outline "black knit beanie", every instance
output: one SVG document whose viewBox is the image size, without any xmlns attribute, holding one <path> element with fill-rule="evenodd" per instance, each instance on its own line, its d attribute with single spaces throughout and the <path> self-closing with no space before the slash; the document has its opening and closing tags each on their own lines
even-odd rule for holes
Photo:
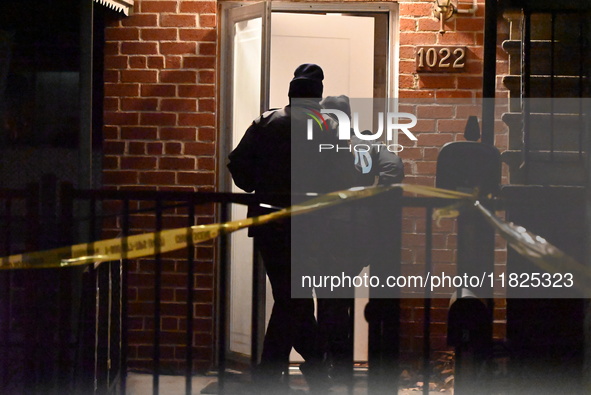
<svg viewBox="0 0 591 395">
<path fill-rule="evenodd" d="M 322 83 L 324 76 L 322 69 L 317 64 L 303 64 L 298 66 L 294 72 L 294 77 L 290 83 L 288 94 L 289 98 L 321 98 L 323 93 L 323 85 Z"/>
</svg>

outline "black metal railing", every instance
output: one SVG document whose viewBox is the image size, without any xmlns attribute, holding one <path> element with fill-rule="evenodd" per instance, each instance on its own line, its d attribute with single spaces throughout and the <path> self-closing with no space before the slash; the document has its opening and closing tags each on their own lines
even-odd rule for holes
<svg viewBox="0 0 591 395">
<path fill-rule="evenodd" d="M 0 328 L 2 336 L 0 347 L 0 392 L 8 394 L 17 393 L 126 393 L 129 360 L 130 308 L 129 296 L 131 260 L 126 257 L 126 249 L 122 248 L 123 255 L 121 261 L 104 263 L 96 267 L 6 271 L 0 272 L 1 290 Z M 188 228 L 187 239 L 192 241 L 191 226 L 205 222 L 228 220 L 228 210 L 231 204 L 260 204 L 262 199 L 251 194 L 197 192 L 78 190 L 69 185 L 56 186 L 31 189 L 25 191 L 0 191 L 3 248 L 2 255 L 87 242 L 89 255 L 93 252 L 93 241 L 119 236 L 124 247 L 126 237 L 136 233 L 157 232 L 166 228 L 169 219 Z M 400 310 L 395 302 L 374 301 L 378 314 L 370 323 L 368 388 L 397 385 L 397 376 L 391 369 L 398 369 L 400 318 Z M 218 371 L 219 391 L 224 391 L 228 342 L 226 331 L 228 324 L 227 307 L 229 258 L 227 237 L 223 234 L 211 246 L 216 249 L 217 277 L 215 306 L 214 363 Z M 153 393 L 158 394 L 162 370 L 161 323 L 165 307 L 162 298 L 162 255 L 157 247 L 156 253 L 144 266 L 152 265 L 152 284 L 142 284 L 153 289 L 152 329 L 142 328 L 151 332 L 151 371 L 153 379 Z M 410 208 L 424 209 L 425 233 L 425 274 L 432 270 L 433 230 L 431 225 L 433 209 L 449 204 L 449 200 L 436 198 L 398 197 L 394 203 L 399 216 L 392 228 L 392 255 L 400 264 L 403 210 Z M 195 294 L 195 248 L 187 248 L 184 259 L 186 281 L 184 351 L 185 392 L 191 395 L 194 370 L 194 306 L 198 301 Z M 428 384 L 431 373 L 430 315 L 430 294 L 425 294 L 424 316 L 423 371 L 424 382 Z M 36 306 L 54 306 L 46 312 L 40 311 L 34 322 L 24 320 L 20 323 L 16 310 Z M 252 332 L 252 343 L 256 346 L 261 327 Z M 41 294 L 31 287 L 32 283 L 46 294 Z M 254 287 L 254 292 L 265 283 L 259 281 Z M 207 210 L 197 209 L 204 205 L 211 205 Z M 198 212 L 205 213 L 204 217 L 196 216 Z M 60 196 L 55 201 L 47 197 Z M 26 296 L 21 301 L 19 292 Z M 267 198 L 264 202 L 275 203 Z"/>
<path fill-rule="evenodd" d="M 196 207 L 208 204 L 215 203 L 222 207 L 217 208 L 221 222 L 227 220 L 226 207 L 232 202 L 250 203 L 255 200 L 253 195 L 200 192 L 202 193 L 153 191 L 106 191 L 76 190 L 65 187 L 63 195 L 68 197 L 71 203 L 64 203 L 65 207 L 74 207 L 82 201 L 94 208 L 99 203 L 109 202 L 111 206 L 119 207 L 119 213 L 103 213 L 98 217 L 95 212 L 88 215 L 88 226 L 92 227 L 91 219 L 99 217 L 108 218 L 118 218 L 116 231 L 122 239 L 122 245 L 126 245 L 125 238 L 133 233 L 158 232 L 164 229 L 167 218 L 172 216 L 176 224 L 187 227 L 187 241 L 193 240 L 190 227 L 197 224 Z M 128 364 L 129 334 L 129 302 L 127 298 L 130 286 L 129 275 L 130 260 L 125 257 L 125 248 L 120 265 L 120 282 L 121 286 L 120 305 L 121 333 L 118 365 L 109 364 L 111 370 L 116 369 L 115 375 L 108 370 L 97 374 L 105 383 L 102 387 L 109 393 L 114 385 L 104 376 L 109 374 L 118 379 L 119 392 L 126 393 L 126 372 Z M 153 394 L 159 393 L 160 377 L 162 373 L 162 360 L 161 347 L 162 331 L 160 323 L 164 314 L 162 293 L 163 281 L 163 261 L 159 243 L 155 243 L 155 253 L 151 260 L 153 264 L 153 281 L 150 285 L 153 290 L 153 315 L 151 369 L 152 374 Z M 186 323 L 184 352 L 185 392 L 191 394 L 194 369 L 193 329 L 195 294 L 195 248 L 187 248 L 185 267 L 186 284 L 185 317 Z M 215 354 L 221 377 L 223 377 L 225 359 L 224 355 L 226 340 L 224 331 L 218 331 L 216 338 L 217 347 Z M 221 236 L 219 242 L 220 248 L 217 278 L 226 279 L 225 236 Z M 218 281 L 218 305 L 225 306 L 226 281 Z M 153 222 L 151 230 L 144 221 L 132 228 L 132 224 L 135 216 L 150 217 Z M 217 315 L 217 327 L 225 327 L 226 316 L 225 309 L 219 308 Z M 104 355 L 96 357 L 98 365 L 107 364 L 108 360 Z M 97 316 L 97 322 L 104 322 L 108 317 Z M 213 210 L 208 216 L 208 222 L 214 218 Z M 95 270 L 100 277 L 103 265 Z"/>
<path fill-rule="evenodd" d="M 24 348 L 27 337 L 31 341 L 34 334 L 28 333 L 22 333 L 18 335 L 12 333 L 12 327 L 18 323 L 26 319 L 26 305 L 27 299 L 30 294 L 26 292 L 23 277 L 16 272 L 2 272 L 0 277 L 0 346 L 3 350 L 0 354 L 0 392 L 7 393 L 7 383 L 19 379 L 19 370 L 15 369 L 12 361 L 16 356 L 14 345 Z M 36 246 L 36 226 L 39 222 L 35 208 L 37 207 L 37 186 L 31 185 L 27 190 L 0 190 L 1 201 L 0 214 L 2 225 L 0 229 L 1 239 L 0 250 L 3 255 Z"/>
</svg>

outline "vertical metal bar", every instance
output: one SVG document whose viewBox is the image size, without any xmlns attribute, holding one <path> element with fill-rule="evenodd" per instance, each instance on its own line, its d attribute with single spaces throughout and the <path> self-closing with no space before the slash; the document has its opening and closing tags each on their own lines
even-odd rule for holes
<svg viewBox="0 0 591 395">
<path fill-rule="evenodd" d="M 90 332 L 92 320 L 97 316 L 96 296 L 92 287 L 96 290 L 97 273 L 93 265 L 89 265 L 87 277 L 82 286 L 82 299 L 79 318 L 78 332 L 80 341 L 77 350 L 75 371 L 74 374 L 78 381 L 77 390 L 80 393 L 94 391 L 95 387 L 97 374 L 96 341 L 96 319 L 94 327 L 94 332 Z M 87 255 L 94 255 L 94 242 L 97 238 L 96 229 L 96 197 L 89 198 L 90 206 L 88 227 L 87 232 L 89 240 Z M 95 334 L 93 342 L 92 340 L 91 333 Z"/>
<path fill-rule="evenodd" d="M 108 319 L 109 325 L 108 329 L 107 356 L 107 391 L 110 391 L 112 387 L 111 379 L 117 380 L 120 377 L 117 371 L 119 370 L 119 351 L 117 347 L 120 339 L 116 324 L 116 313 L 119 313 L 118 308 L 120 305 L 114 298 L 115 295 L 120 296 L 115 290 L 113 284 L 113 278 L 117 279 L 118 275 L 117 270 L 118 265 L 114 262 L 106 262 L 109 273 L 109 289 L 108 300 L 109 298 L 108 308 L 109 314 Z M 91 241 L 95 241 L 96 221 L 96 201 L 94 197 L 90 199 L 90 229 Z M 94 243 L 89 246 L 94 249 Z"/>
<path fill-rule="evenodd" d="M 8 385 L 8 379 L 9 353 L 8 349 L 10 342 L 10 312 L 11 308 L 10 285 L 11 271 L 5 271 L 0 274 L 2 280 L 1 284 L 2 302 L 0 321 L 1 325 L 2 348 L 0 352 L 2 356 L 1 359 L 0 390 L 4 388 Z M 12 199 L 7 196 L 4 206 L 4 220 L 2 225 L 4 229 L 4 240 L 3 256 L 9 256 L 11 251 L 12 205 Z"/>
<path fill-rule="evenodd" d="M 96 268 L 94 280 L 95 288 L 95 342 L 95 392 L 100 393 L 108 393 L 109 385 L 109 342 L 110 320 L 110 292 L 109 285 L 110 267 L 109 263 L 105 262 Z M 125 251 L 126 239 L 124 236 L 121 240 L 121 252 Z"/>
<path fill-rule="evenodd" d="M 93 184 L 92 159 L 93 152 L 92 147 L 93 83 L 93 67 L 94 1 L 86 1 L 80 3 L 81 10 L 80 15 L 80 56 L 79 109 L 80 119 L 79 138 L 78 161 L 78 186 L 82 189 L 91 189 Z"/>
<path fill-rule="evenodd" d="M 227 255 L 228 251 L 228 236 L 224 233 L 220 233 L 220 251 L 219 280 L 218 317 L 218 348 L 217 352 L 218 356 L 218 382 L 219 394 L 224 394 L 225 386 L 226 352 L 227 342 L 227 301 L 228 283 L 227 285 L 229 271 Z M 223 223 L 228 220 L 228 207 L 227 203 L 221 203 L 220 220 Z"/>
<path fill-rule="evenodd" d="M 578 93 L 580 98 L 584 97 L 584 82 L 585 66 L 584 62 L 585 56 L 585 41 L 584 22 L 584 18 L 585 14 L 580 12 L 579 17 L 579 35 L 578 39 L 579 53 L 579 91 Z"/>
<path fill-rule="evenodd" d="M 523 162 L 521 166 L 524 176 L 525 184 L 529 184 L 530 128 L 530 117 L 531 83 L 530 77 L 531 75 L 531 12 L 526 8 L 522 28 L 522 49 L 523 53 L 522 62 L 522 87 L 523 109 Z"/>
<path fill-rule="evenodd" d="M 429 395 L 429 387 L 431 371 L 430 364 L 430 332 L 431 310 L 431 295 L 430 290 L 427 286 L 425 289 L 423 335 L 423 395 Z M 429 278 L 432 267 L 432 220 L 433 208 L 430 206 L 426 208 L 426 215 L 425 219 L 426 223 L 425 238 L 425 257 L 424 278 Z"/>
<path fill-rule="evenodd" d="M 92 196 L 89 201 L 89 225 L 88 233 L 89 237 L 88 252 L 89 255 L 94 255 L 94 243 L 97 238 L 97 233 L 96 204 L 97 202 L 96 197 Z"/>
<path fill-rule="evenodd" d="M 161 312 L 161 277 L 162 273 L 161 260 L 161 255 L 160 232 L 162 229 L 162 201 L 158 198 L 156 201 L 156 230 L 155 247 L 154 290 L 155 294 L 154 299 L 154 326 L 153 363 L 153 395 L 159 395 L 160 358 Z"/>
<path fill-rule="evenodd" d="M 578 119 L 579 129 L 578 143 L 579 149 L 579 161 L 583 161 L 584 128 L 584 124 L 583 115 L 584 111 L 583 106 L 583 98 L 585 94 L 584 85 L 585 77 L 584 79 L 585 71 L 585 57 L 586 53 L 585 48 L 585 44 L 584 17 L 590 14 L 579 13 L 579 93 L 579 121 Z"/>
<path fill-rule="evenodd" d="M 495 116 L 494 101 L 496 89 L 496 56 L 497 44 L 497 1 L 485 1 L 485 24 L 483 78 L 483 94 L 482 125 L 482 137 L 481 141 L 486 144 L 494 145 L 494 130 Z"/>
<path fill-rule="evenodd" d="M 113 289 L 112 274 L 113 262 L 106 262 L 107 280 L 107 314 L 106 337 L 106 348 L 107 346 L 106 355 L 106 384 L 107 392 L 110 387 L 111 383 L 111 371 L 112 363 L 111 365 L 112 350 L 111 343 L 112 339 L 113 307 Z"/>
<path fill-rule="evenodd" d="M 102 296 L 100 282 L 101 267 L 99 266 L 95 271 L 94 283 L 95 289 L 95 298 L 94 337 L 94 345 L 95 349 L 94 356 L 94 391 L 99 392 L 100 383 L 102 379 L 101 376 L 101 347 L 100 336 L 101 330 L 101 300 Z"/>
<path fill-rule="evenodd" d="M 551 12 L 551 27 L 550 68 L 550 104 L 551 108 L 550 115 L 551 119 L 550 132 L 550 159 L 553 163 L 554 159 L 554 150 L 555 116 L 554 102 L 555 98 L 555 48 L 556 12 Z"/>
<path fill-rule="evenodd" d="M 110 298 L 110 302 L 112 306 L 110 332 L 110 348 L 109 365 L 110 377 L 109 388 L 112 392 L 116 390 L 116 387 L 120 378 L 120 368 L 119 364 L 121 351 L 119 346 L 121 338 L 120 337 L 120 302 L 121 294 L 120 290 L 121 270 L 121 262 L 112 262 L 110 264 L 112 284 L 112 294 Z"/>
<path fill-rule="evenodd" d="M 186 337 L 186 366 L 185 389 L 186 395 L 191 395 L 192 391 L 193 361 L 193 346 L 194 294 L 194 267 L 195 249 L 193 245 L 193 233 L 192 228 L 195 224 L 195 204 L 193 199 L 191 198 L 188 203 L 188 214 L 187 249 L 187 305 L 186 318 L 187 322 Z"/>
<path fill-rule="evenodd" d="M 397 372 L 400 365 L 400 293 L 398 289 L 386 289 L 378 287 L 369 287 L 369 302 L 365 309 L 365 316 L 368 322 L 368 394 L 382 394 L 392 388 L 398 388 L 399 376 Z M 381 229 L 379 240 L 387 249 L 372 262 L 371 274 L 379 277 L 384 281 L 389 276 L 399 277 L 400 273 L 402 232 L 400 231 L 402 224 L 402 215 L 401 190 L 395 190 L 388 193 L 372 198 L 371 205 L 373 212 L 371 216 L 375 229 Z"/>
<path fill-rule="evenodd" d="M 266 112 L 269 108 L 270 92 L 270 83 L 271 33 L 271 22 L 272 4 L 271 0 L 264 0 L 264 9 L 262 15 L 263 24 L 262 22 L 261 52 L 261 80 L 260 103 L 260 113 Z"/>
<path fill-rule="evenodd" d="M 29 184 L 27 188 L 26 207 L 26 216 L 25 218 L 27 222 L 26 230 L 26 250 L 31 251 L 38 250 L 40 246 L 39 233 L 40 227 L 41 227 L 39 215 L 39 200 L 40 188 L 38 184 Z"/>
<path fill-rule="evenodd" d="M 121 272 L 121 325 L 121 332 L 120 373 L 121 377 L 120 384 L 120 394 L 125 395 L 126 393 L 127 372 L 128 350 L 128 295 L 128 275 L 129 271 L 127 255 L 127 249 L 122 249 Z M 122 236 L 125 240 L 129 233 L 129 210 L 130 204 L 129 199 L 123 199 L 122 216 Z"/>
<path fill-rule="evenodd" d="M 74 278 L 74 268 L 61 268 L 58 274 L 59 281 L 57 298 L 59 302 L 57 314 L 58 328 L 58 339 L 57 360 L 59 364 L 57 376 L 57 385 L 56 390 L 70 388 L 71 384 L 68 378 L 74 366 L 73 362 L 69 358 L 70 351 L 69 338 L 71 333 L 72 307 L 72 289 Z M 60 245 L 71 245 L 73 240 L 74 230 L 74 197 L 73 199 L 74 188 L 71 183 L 61 183 L 59 196 L 60 200 L 61 214 L 59 241 Z"/>
<path fill-rule="evenodd" d="M 251 310 L 251 370 L 253 373 L 258 363 L 259 346 L 259 335 L 260 327 L 259 323 L 260 305 L 259 295 L 260 287 L 260 283 L 259 279 L 260 275 L 260 268 L 258 264 L 258 247 L 255 239 L 253 243 L 252 266 L 252 281 Z"/>
<path fill-rule="evenodd" d="M 354 367 L 355 359 L 355 321 L 355 303 L 356 299 L 355 297 L 350 300 L 349 319 L 348 325 L 349 329 L 349 337 L 347 345 L 349 353 L 348 358 L 348 362 L 351 364 L 347 371 L 347 390 L 350 395 L 354 394 L 354 389 L 355 381 L 354 383 L 355 365 Z"/>
<path fill-rule="evenodd" d="M 26 207 L 26 231 L 26 250 L 31 251 L 39 250 L 40 245 L 40 238 L 39 234 L 41 226 L 41 222 L 39 217 L 40 185 L 31 183 L 27 188 Z M 35 387 L 39 371 L 36 365 L 37 331 L 28 320 L 24 320 L 24 325 L 25 341 L 24 352 L 26 360 L 24 364 L 25 372 L 24 377 L 26 381 L 23 387 L 28 390 Z M 33 313 L 37 316 L 38 312 L 37 308 L 35 307 L 37 302 L 35 289 L 31 289 L 26 293 L 25 300 L 27 306 L 32 306 Z M 35 278 L 32 273 L 27 273 L 26 276 L 27 281 L 31 281 L 34 286 Z"/>
<path fill-rule="evenodd" d="M 72 388 L 73 383 L 69 377 L 75 369 L 76 363 L 69 358 L 71 345 L 69 340 L 74 330 L 72 326 L 72 315 L 73 311 L 72 307 L 77 305 L 72 302 L 73 290 L 74 285 L 81 273 L 80 268 L 66 268 L 61 271 L 60 280 L 62 289 L 60 291 L 60 312 L 62 331 L 60 342 L 60 353 L 62 359 L 58 368 L 61 373 L 60 381 L 62 384 L 57 388 Z M 74 217 L 74 186 L 69 183 L 62 183 L 60 194 L 62 216 L 63 220 L 61 232 L 64 232 L 61 242 L 66 245 L 73 244 L 74 238 L 74 228 L 75 224 Z"/>
<path fill-rule="evenodd" d="M 259 362 L 259 355 L 261 354 L 264 337 L 265 325 L 266 277 L 264 268 L 261 260 L 259 257 L 259 247 L 256 238 L 254 240 L 252 260 L 252 280 L 253 282 L 252 293 L 251 329 L 251 367 L 254 369 Z"/>
<path fill-rule="evenodd" d="M 12 198 L 7 197 L 5 201 L 4 208 L 4 219 L 5 223 L 3 225 L 5 231 L 4 238 L 4 246 L 3 255 L 9 256 L 11 251 L 11 241 L 12 219 Z"/>
<path fill-rule="evenodd" d="M 530 98 L 530 90 L 531 62 L 531 12 L 527 9 L 525 9 L 522 27 L 522 66 L 521 64 L 522 72 L 522 96 L 525 98 Z"/>
</svg>

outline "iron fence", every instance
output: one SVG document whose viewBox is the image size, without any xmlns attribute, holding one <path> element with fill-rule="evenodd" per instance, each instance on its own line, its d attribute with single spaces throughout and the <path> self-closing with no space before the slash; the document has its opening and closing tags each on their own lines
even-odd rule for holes
<svg viewBox="0 0 591 395">
<path fill-rule="evenodd" d="M 129 267 L 133 264 L 122 247 L 122 260 L 76 268 L 0 271 L 1 290 L 0 317 L 1 340 L 0 393 L 57 393 L 90 394 L 125 393 L 129 358 L 129 283 Z M 94 241 L 117 236 L 124 247 L 126 237 L 139 232 L 157 232 L 166 228 L 168 222 L 185 227 L 212 221 L 226 222 L 231 204 L 275 204 L 272 197 L 263 198 L 248 194 L 205 192 L 91 190 L 78 190 L 68 184 L 59 185 L 50 180 L 40 187 L 32 186 L 25 191 L 0 191 L 2 255 L 69 245 L 86 242 L 91 255 Z M 368 389 L 397 386 L 399 359 L 400 306 L 398 300 L 375 298 L 371 297 L 365 314 L 369 324 L 368 355 Z M 214 348 L 213 362 L 218 372 L 219 390 L 223 391 L 226 380 L 228 305 L 229 240 L 222 234 L 213 244 L 216 266 Z M 433 230 L 431 225 L 433 209 L 450 204 L 447 199 L 393 196 L 394 219 L 390 249 L 394 263 L 400 263 L 403 209 L 419 209 L 425 224 L 424 265 L 425 274 L 432 270 Z M 194 305 L 198 302 L 195 292 L 195 248 L 187 248 L 183 260 L 185 326 L 184 331 L 184 360 L 185 392 L 191 395 L 194 370 Z M 156 253 L 151 259 L 150 284 L 143 284 L 153 290 L 151 322 L 160 323 L 168 305 L 162 301 L 163 258 L 156 242 Z M 162 368 L 162 333 L 160 324 L 153 324 L 151 332 L 151 366 L 153 393 L 158 395 Z M 424 294 L 422 379 L 428 384 L 431 373 L 430 320 L 430 294 Z M 257 350 L 260 331 L 254 319 L 252 335 L 253 350 Z M 253 289 L 255 294 L 264 284 L 255 272 Z M 252 314 L 264 314 L 259 309 Z M 186 235 L 191 241 L 191 230 Z"/>
</svg>

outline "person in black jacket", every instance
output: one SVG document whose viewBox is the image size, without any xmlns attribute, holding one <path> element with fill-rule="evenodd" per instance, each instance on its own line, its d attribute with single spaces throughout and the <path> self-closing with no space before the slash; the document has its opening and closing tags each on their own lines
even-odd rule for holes
<svg viewBox="0 0 591 395">
<path fill-rule="evenodd" d="M 307 122 L 310 113 L 319 114 L 323 87 L 323 70 L 316 64 L 302 64 L 295 71 L 288 92 L 290 104 L 284 108 L 265 112 L 252 123 L 236 148 L 230 153 L 228 167 L 237 186 L 245 191 L 268 197 L 274 194 L 273 206 L 287 206 L 293 203 L 288 195 L 308 192 L 323 193 L 352 186 L 353 158 L 349 153 L 329 152 L 318 152 L 317 143 L 337 144 L 337 123 L 328 116 L 321 124 Z M 292 254 L 291 235 L 291 219 L 249 228 L 249 235 L 255 237 L 255 244 L 260 253 L 272 288 L 274 304 L 265 336 L 261 360 L 254 377 L 272 394 L 287 390 L 282 374 L 288 367 L 290 351 L 293 347 L 306 361 L 300 367 L 312 391 L 321 393 L 328 388 L 328 378 L 323 362 L 323 354 L 319 341 L 311 288 L 306 298 L 292 298 L 292 261 L 295 255 L 304 257 L 293 265 L 312 265 L 305 260 L 311 255 L 303 253 Z M 254 216 L 268 213 L 271 209 L 251 205 L 247 215 Z M 306 131 L 310 124 L 313 128 L 314 140 L 307 139 Z"/>
</svg>

